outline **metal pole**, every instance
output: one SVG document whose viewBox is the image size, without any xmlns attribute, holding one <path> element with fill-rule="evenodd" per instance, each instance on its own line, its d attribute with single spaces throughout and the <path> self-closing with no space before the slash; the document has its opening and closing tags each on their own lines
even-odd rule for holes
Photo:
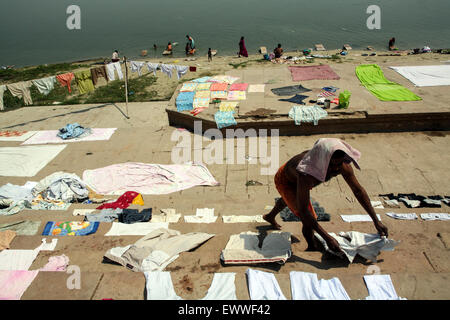
<svg viewBox="0 0 450 320">
<path fill-rule="evenodd" d="M 128 74 L 127 63 L 127 59 L 128 58 L 124 57 L 125 71 L 125 87 L 126 103 L 127 117 L 129 120 L 128 105 Z"/>
</svg>

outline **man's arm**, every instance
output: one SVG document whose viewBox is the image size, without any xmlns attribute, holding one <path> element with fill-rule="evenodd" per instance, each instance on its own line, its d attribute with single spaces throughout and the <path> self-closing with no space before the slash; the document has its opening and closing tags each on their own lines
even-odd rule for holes
<svg viewBox="0 0 450 320">
<path fill-rule="evenodd" d="M 343 163 L 342 168 L 342 175 L 354 194 L 358 201 L 372 219 L 377 230 L 381 236 L 388 236 L 388 230 L 378 219 L 369 198 L 367 193 L 363 187 L 359 183 L 355 175 L 351 164 Z"/>
</svg>

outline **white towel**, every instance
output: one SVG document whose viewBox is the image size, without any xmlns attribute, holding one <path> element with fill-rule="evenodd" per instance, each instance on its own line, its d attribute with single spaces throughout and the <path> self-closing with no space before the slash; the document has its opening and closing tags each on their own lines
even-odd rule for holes
<svg viewBox="0 0 450 320">
<path fill-rule="evenodd" d="M 195 216 L 184 216 L 185 222 L 188 223 L 215 223 L 218 217 L 214 215 L 214 208 L 204 208 L 202 209 L 197 209 L 196 214 Z"/>
<path fill-rule="evenodd" d="M 439 220 L 443 221 L 450 220 L 450 215 L 447 213 L 426 213 L 424 214 L 420 214 L 421 218 L 424 220 L 430 221 L 435 220 Z"/>
<path fill-rule="evenodd" d="M 334 278 L 327 280 L 322 279 L 319 281 L 316 273 L 311 273 L 292 271 L 290 274 L 291 286 L 292 300 L 351 300 L 338 278 Z"/>
<path fill-rule="evenodd" d="M 151 223 L 153 222 L 139 222 L 131 224 L 120 223 L 118 222 L 113 222 L 111 229 L 104 236 L 112 236 L 135 235 L 146 235 L 155 230 L 161 228 L 168 228 L 168 222 Z"/>
<path fill-rule="evenodd" d="M 418 219 L 418 215 L 417 217 L 416 213 L 400 213 L 388 212 L 385 214 L 395 219 L 404 220 L 414 220 Z"/>
<path fill-rule="evenodd" d="M 179 296 L 177 295 L 174 289 L 171 277 L 170 272 L 144 272 L 146 280 L 147 300 L 184 300 Z M 235 273 L 215 273 L 213 279 L 212 283 L 206 295 L 200 300 L 215 300 L 219 301 L 226 300 L 237 300 L 236 296 L 235 281 Z"/>
<path fill-rule="evenodd" d="M 254 270 L 249 268 L 246 272 L 248 279 L 248 283 L 250 298 L 252 300 L 287 300 L 282 291 L 273 273 L 263 272 L 264 271 Z"/>
<path fill-rule="evenodd" d="M 364 280 L 366 285 L 369 293 L 369 295 L 365 300 L 407 300 L 406 298 L 402 298 L 398 297 L 392 282 L 390 275 L 365 275 Z"/>
<path fill-rule="evenodd" d="M 223 222 L 226 223 L 253 223 L 257 222 L 258 223 L 262 223 L 266 222 L 262 217 L 262 215 L 250 216 L 242 216 L 232 215 L 230 216 L 222 216 Z"/>
<path fill-rule="evenodd" d="M 341 215 L 341 218 L 346 222 L 372 222 L 372 220 L 370 216 L 368 215 Z M 376 214 L 377 218 L 381 221 L 381 218 L 379 214 Z"/>
</svg>

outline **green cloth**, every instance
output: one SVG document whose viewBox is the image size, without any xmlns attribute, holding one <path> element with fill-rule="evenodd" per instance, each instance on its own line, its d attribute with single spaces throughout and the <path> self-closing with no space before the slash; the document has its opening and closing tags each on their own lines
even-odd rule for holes
<svg viewBox="0 0 450 320">
<path fill-rule="evenodd" d="M 41 222 L 42 221 L 38 221 L 24 220 L 25 221 L 21 221 L 11 222 L 13 223 L 0 224 L 0 231 L 4 231 L 9 230 L 15 231 L 18 235 L 30 235 L 28 236 L 36 235 L 40 226 Z"/>
<path fill-rule="evenodd" d="M 412 101 L 423 100 L 418 96 L 414 94 L 414 93 L 402 86 L 396 83 L 389 81 L 385 78 L 383 73 L 381 69 L 378 65 L 374 64 L 370 64 L 368 65 L 360 65 L 356 67 L 356 74 L 359 79 L 364 86 L 374 95 L 381 101 Z"/>
<path fill-rule="evenodd" d="M 74 72 L 75 78 L 80 94 L 83 94 L 94 91 L 95 89 L 92 81 L 91 74 L 90 70 L 83 70 L 85 71 Z"/>
</svg>

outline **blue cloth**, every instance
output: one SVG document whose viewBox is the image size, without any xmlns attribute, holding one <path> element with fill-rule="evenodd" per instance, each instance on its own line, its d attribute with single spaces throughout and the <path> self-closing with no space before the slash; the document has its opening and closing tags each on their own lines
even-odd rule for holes
<svg viewBox="0 0 450 320">
<path fill-rule="evenodd" d="M 100 222 L 82 222 L 78 221 L 66 222 L 59 222 L 49 221 L 46 225 L 42 234 L 42 235 L 47 236 L 84 236 L 92 234 L 96 232 L 99 226 Z"/>
<path fill-rule="evenodd" d="M 302 121 L 303 122 L 313 122 L 315 126 L 316 125 L 317 125 L 319 120 L 326 117 L 329 114 L 319 106 L 293 106 L 289 112 L 289 117 L 293 119 L 294 119 L 296 125 L 300 125 Z"/>
<path fill-rule="evenodd" d="M 192 80 L 191 81 L 191 82 L 204 83 L 208 82 L 208 80 L 212 77 L 206 76 L 204 77 Z"/>
<path fill-rule="evenodd" d="M 193 110 L 193 104 L 195 93 L 196 92 L 180 92 L 176 99 L 176 101 L 177 111 L 182 112 L 180 111 L 189 110 Z"/>
<path fill-rule="evenodd" d="M 84 133 L 85 133 L 86 129 L 77 123 L 72 123 L 74 124 L 68 124 L 64 127 L 60 129 L 59 130 L 58 136 L 65 140 L 68 139 L 72 139 L 78 137 Z"/>
<path fill-rule="evenodd" d="M 234 111 L 217 111 L 214 116 L 218 129 L 238 124 L 237 123 L 233 115 L 236 112 Z"/>
</svg>

